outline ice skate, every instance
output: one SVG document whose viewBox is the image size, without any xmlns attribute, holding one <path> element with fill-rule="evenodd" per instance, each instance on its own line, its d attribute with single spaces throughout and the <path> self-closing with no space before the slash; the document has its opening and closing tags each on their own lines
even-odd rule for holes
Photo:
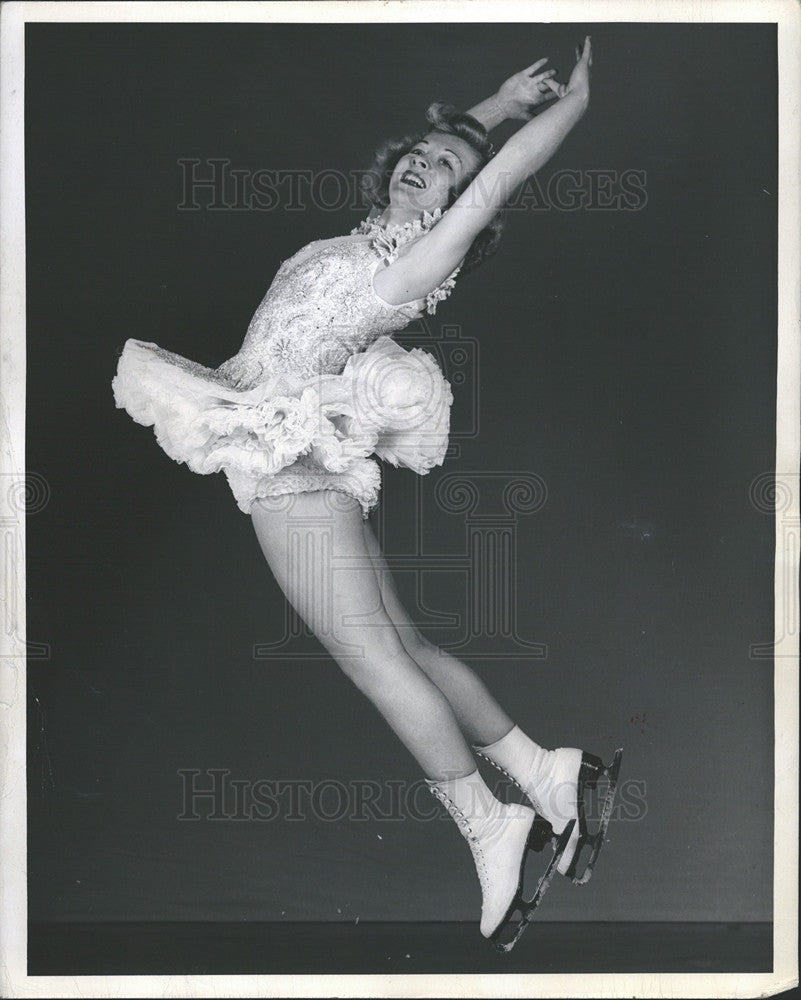
<svg viewBox="0 0 801 1000">
<path fill-rule="evenodd" d="M 526 860 L 529 850 L 539 851 L 553 839 L 550 827 L 545 828 L 532 809 L 525 805 L 500 803 L 492 794 L 477 771 L 467 777 L 437 782 L 426 780 L 430 790 L 445 806 L 467 841 L 473 856 L 482 891 L 481 934 L 492 941 L 498 950 L 509 951 L 520 937 L 550 884 L 558 862 L 572 832 L 573 824 L 569 823 L 556 843 L 553 855 L 531 899 L 523 899 L 523 886 Z M 511 927 L 514 931 L 511 940 L 503 941 Z M 521 914 L 516 927 L 514 917 L 516 913 Z"/>
<path fill-rule="evenodd" d="M 509 734 L 490 746 L 474 748 L 477 753 L 509 777 L 525 794 L 538 812 L 550 825 L 555 836 L 559 838 L 573 821 L 572 832 L 557 865 L 557 870 L 578 885 L 584 885 L 589 881 L 604 841 L 615 798 L 622 751 L 618 749 L 611 764 L 606 766 L 601 759 L 576 748 L 564 748 L 548 751 L 538 746 L 516 726 Z M 595 788 L 602 777 L 607 779 L 608 785 L 597 829 L 590 834 L 585 813 L 585 792 Z M 588 851 L 589 855 L 582 865 L 581 859 Z"/>
</svg>

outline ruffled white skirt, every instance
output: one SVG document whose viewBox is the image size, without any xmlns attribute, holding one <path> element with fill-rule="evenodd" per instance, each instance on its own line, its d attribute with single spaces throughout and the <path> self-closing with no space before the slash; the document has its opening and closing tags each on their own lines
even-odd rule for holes
<svg viewBox="0 0 801 1000">
<path fill-rule="evenodd" d="M 450 386 L 431 355 L 417 347 L 407 351 L 387 336 L 380 336 L 368 349 L 349 358 L 342 373 L 301 378 L 285 373 L 271 375 L 255 387 L 241 390 L 217 370 L 206 368 L 150 343 L 129 339 L 124 346 L 112 384 L 116 406 L 125 410 L 137 423 L 153 427 L 158 443 L 169 457 L 201 475 L 224 471 L 240 510 L 248 514 L 258 498 L 333 488 L 360 501 L 364 518 L 378 501 L 381 482 L 379 465 L 370 455 L 422 475 L 443 462 L 448 442 L 450 411 L 453 398 Z"/>
</svg>

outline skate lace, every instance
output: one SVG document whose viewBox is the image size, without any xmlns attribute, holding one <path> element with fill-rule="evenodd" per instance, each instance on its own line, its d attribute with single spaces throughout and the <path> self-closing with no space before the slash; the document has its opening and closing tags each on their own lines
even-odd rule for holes
<svg viewBox="0 0 801 1000">
<path fill-rule="evenodd" d="M 473 856 L 481 888 L 483 893 L 489 893 L 489 871 L 479 838 L 475 833 L 466 814 L 460 809 L 438 787 L 434 786 L 429 788 L 435 797 L 441 801 L 456 823 L 460 831 L 467 841 Z"/>
</svg>

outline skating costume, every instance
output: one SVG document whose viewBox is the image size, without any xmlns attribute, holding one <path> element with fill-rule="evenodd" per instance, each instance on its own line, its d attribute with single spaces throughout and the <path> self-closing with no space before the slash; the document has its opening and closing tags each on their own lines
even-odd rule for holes
<svg viewBox="0 0 801 1000">
<path fill-rule="evenodd" d="M 336 490 L 359 500 L 364 518 L 378 501 L 381 479 L 376 457 L 423 475 L 442 463 L 447 447 L 452 388 L 429 353 L 418 348 L 403 349 L 390 338 L 451 293 L 459 268 L 426 297 L 394 306 L 377 296 L 372 275 L 395 259 L 401 247 L 423 236 L 442 217 L 439 210 L 409 224 L 383 227 L 368 219 L 346 236 L 312 242 L 283 263 L 251 321 L 240 351 L 217 368 L 208 368 L 154 344 L 133 339 L 125 343 L 112 384 L 116 407 L 125 409 L 137 423 L 153 427 L 158 442 L 167 455 L 200 475 L 224 471 L 239 508 L 248 514 L 257 498 L 320 490 Z"/>
</svg>

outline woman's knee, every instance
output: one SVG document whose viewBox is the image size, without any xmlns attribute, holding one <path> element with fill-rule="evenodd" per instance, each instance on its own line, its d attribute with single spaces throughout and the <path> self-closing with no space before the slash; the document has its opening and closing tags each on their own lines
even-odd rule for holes
<svg viewBox="0 0 801 1000">
<path fill-rule="evenodd" d="M 341 670 L 361 689 L 367 692 L 384 689 L 410 668 L 418 669 L 393 630 L 378 628 L 340 633 L 336 638 L 323 636 L 319 637 Z"/>
<path fill-rule="evenodd" d="M 424 663 L 436 662 L 439 658 L 439 647 L 427 638 L 414 626 L 407 626 L 399 625 L 397 630 L 404 648 L 410 657 L 419 663 Z"/>
<path fill-rule="evenodd" d="M 410 658 L 397 636 L 389 634 L 389 629 L 362 629 L 350 631 L 346 628 L 331 636 L 327 643 L 329 651 L 346 672 L 371 677 L 383 668 L 408 662 Z M 327 637 L 321 637 L 325 644 Z"/>
</svg>

